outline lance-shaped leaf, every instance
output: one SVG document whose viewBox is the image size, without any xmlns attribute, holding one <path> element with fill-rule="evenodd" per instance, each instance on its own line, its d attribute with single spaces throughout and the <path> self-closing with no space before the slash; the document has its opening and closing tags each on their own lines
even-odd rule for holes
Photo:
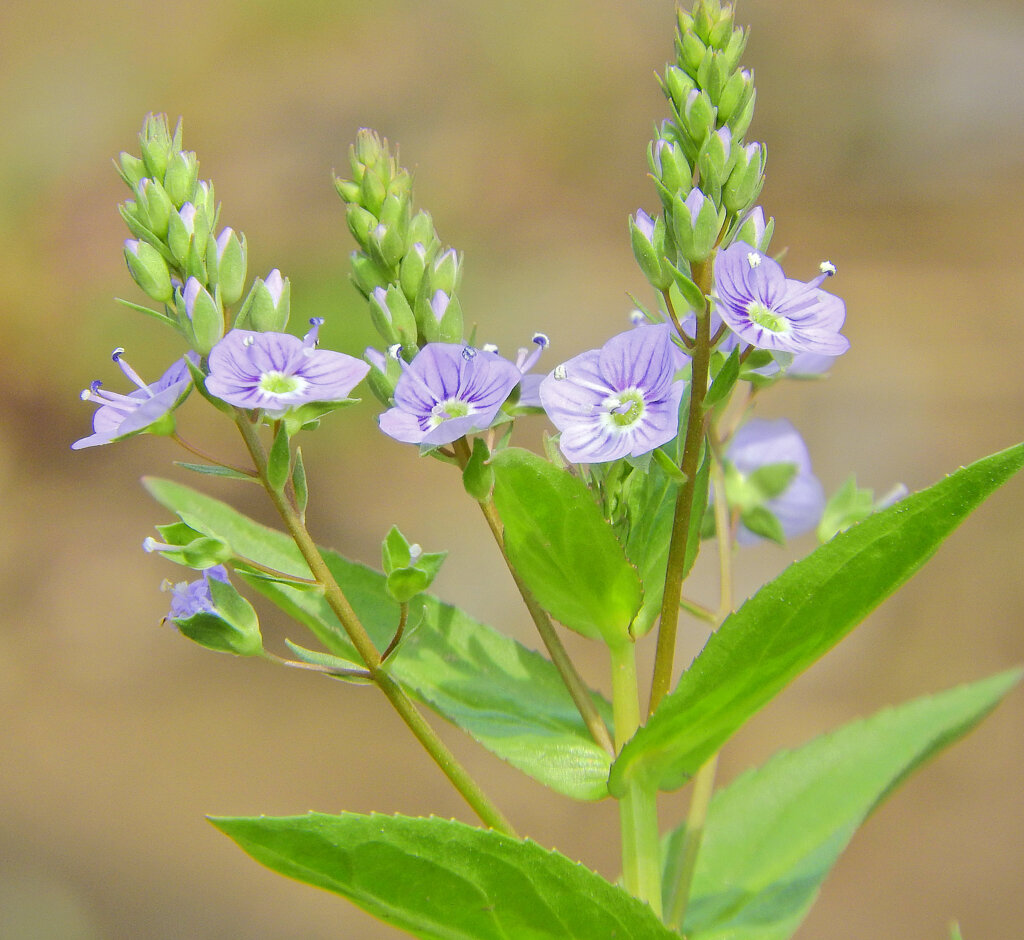
<svg viewBox="0 0 1024 940">
<path fill-rule="evenodd" d="M 593 741 L 554 668 L 548 659 L 431 596 L 420 595 L 409 621 L 422 620 L 388 664 L 392 675 L 409 693 L 461 728 L 495 754 L 556 791 L 576 799 L 595 800 L 605 798 L 610 756 Z M 257 523 L 218 500 L 171 481 L 147 478 L 144 484 L 158 502 L 188 521 L 188 529 L 222 541 L 238 555 L 287 574 L 308 578 L 312 575 L 289 536 Z M 380 651 L 393 639 L 399 619 L 399 607 L 387 594 L 384 575 L 321 548 L 322 555 Z M 356 662 L 359 658 L 326 601 L 318 592 L 240 572 L 247 582 L 312 631 L 332 654 Z M 609 724 L 611 711 L 607 703 L 595 694 L 594 701 Z"/>
<path fill-rule="evenodd" d="M 565 626 L 590 638 L 602 637 L 612 645 L 624 642 L 643 598 L 639 577 L 586 486 L 577 478 L 527 450 L 509 448 L 491 457 L 495 475 L 494 500 L 505 527 L 505 545 L 514 566 L 542 607 Z"/>
<path fill-rule="evenodd" d="M 1024 465 L 1024 445 L 1019 445 L 963 468 L 931 487 L 877 513 L 833 539 L 768 583 L 725 621 L 645 726 L 626 744 L 612 768 L 608 789 L 620 796 L 630 778 L 645 779 L 666 790 L 680 787 L 738 728 L 795 677 L 828 651 L 920 567 L 971 511 Z"/>
<path fill-rule="evenodd" d="M 815 899 L 822 882 L 856 830 L 876 806 L 922 763 L 973 729 L 1021 679 L 1022 671 L 1016 670 L 884 710 L 867 719 L 853 722 L 794 751 L 776 754 L 763 766 L 746 773 L 715 795 L 708 814 L 685 923 L 685 935 L 694 940 L 788 940 Z M 686 830 L 683 826 L 666 839 L 666 911 L 671 909 L 671 892 L 677 878 L 672 868 Z"/>
<path fill-rule="evenodd" d="M 535 844 L 449 820 L 345 813 L 339 816 L 312 814 L 300 817 L 216 818 L 211 822 L 259 862 L 281 874 L 342 895 L 378 919 L 424 940 L 670 940 L 679 937 L 659 921 L 649 907 L 578 863 Z"/>
</svg>

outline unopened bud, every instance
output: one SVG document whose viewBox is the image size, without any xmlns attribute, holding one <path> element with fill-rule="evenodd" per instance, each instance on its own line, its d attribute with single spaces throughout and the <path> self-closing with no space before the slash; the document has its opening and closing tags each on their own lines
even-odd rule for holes
<svg viewBox="0 0 1024 940">
<path fill-rule="evenodd" d="M 211 280 L 219 289 L 223 303 L 227 305 L 233 304 L 239 300 L 243 292 L 247 266 L 247 250 L 244 236 L 240 236 L 227 226 L 216 239 L 213 253 L 208 253 L 207 265 Z"/>
<path fill-rule="evenodd" d="M 132 277 L 142 290 L 151 298 L 162 303 L 167 303 L 172 299 L 173 293 L 168 266 L 159 251 L 150 244 L 137 240 L 125 240 L 124 251 L 127 264 Z"/>
<path fill-rule="evenodd" d="M 183 204 L 193 199 L 194 192 L 198 176 L 198 161 L 194 152 L 179 152 L 170 157 L 163 180 L 163 185 L 175 208 L 181 208 Z"/>
</svg>

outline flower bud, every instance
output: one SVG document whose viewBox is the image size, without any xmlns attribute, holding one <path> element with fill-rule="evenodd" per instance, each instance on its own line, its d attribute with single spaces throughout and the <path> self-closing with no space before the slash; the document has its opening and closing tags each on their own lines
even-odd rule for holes
<svg viewBox="0 0 1024 940">
<path fill-rule="evenodd" d="M 146 177 L 147 169 L 144 161 L 126 152 L 121 152 L 116 163 L 119 173 L 124 181 L 132 190 L 136 189 L 142 179 Z"/>
<path fill-rule="evenodd" d="M 677 53 L 680 66 L 691 76 L 695 77 L 706 52 L 706 44 L 692 31 L 685 31 L 677 39 Z"/>
<path fill-rule="evenodd" d="M 374 171 L 369 170 L 364 174 L 361 184 L 361 204 L 374 214 L 379 213 L 387 192 L 386 182 Z"/>
<path fill-rule="evenodd" d="M 724 87 L 729 74 L 723 54 L 715 49 L 708 47 L 698 69 L 697 75 L 700 86 L 706 90 L 712 102 L 717 102 Z"/>
<path fill-rule="evenodd" d="M 356 202 L 358 200 L 361 190 L 359 183 L 353 181 L 335 177 L 334 184 L 337 192 L 344 202 L 348 204 Z"/>
<path fill-rule="evenodd" d="M 760 143 L 753 142 L 738 150 L 735 164 L 723 189 L 723 203 L 730 212 L 737 214 L 744 212 L 752 206 L 759 195 L 764 182 L 764 168 L 766 160 L 766 150 Z"/>
<path fill-rule="evenodd" d="M 415 310 L 417 324 L 426 342 L 457 343 L 462 340 L 464 327 L 461 306 L 457 297 L 438 289 L 427 299 L 423 292 L 417 299 Z"/>
<path fill-rule="evenodd" d="M 752 86 L 749 98 L 747 98 L 746 103 L 738 107 L 727 123 L 730 127 L 733 133 L 734 139 L 738 140 L 742 139 L 750 125 L 753 116 L 756 97 L 756 91 Z"/>
<path fill-rule="evenodd" d="M 265 279 L 256 278 L 237 319 L 236 326 L 248 328 L 261 332 L 283 332 L 287 326 L 290 310 L 290 281 L 283 277 L 278 269 L 273 269 Z"/>
<path fill-rule="evenodd" d="M 733 164 L 732 133 L 726 125 L 709 135 L 697 158 L 697 164 L 703 190 L 714 197 L 718 196 Z"/>
<path fill-rule="evenodd" d="M 165 239 L 168 231 L 169 217 L 176 210 L 164 188 L 161 184 L 149 178 L 143 178 L 136 189 L 137 201 L 139 208 L 144 215 L 145 223 L 151 232 L 161 239 Z"/>
<path fill-rule="evenodd" d="M 747 41 L 747 35 L 742 28 L 731 29 L 728 38 L 728 42 L 723 45 L 718 43 L 718 48 L 723 48 L 723 56 L 728 74 L 735 70 L 745 49 Z"/>
<path fill-rule="evenodd" d="M 431 262 L 430 285 L 433 290 L 441 290 L 450 295 L 457 291 L 461 278 L 461 271 L 462 257 L 452 248 L 448 248 Z"/>
<path fill-rule="evenodd" d="M 209 224 L 205 211 L 198 209 L 193 203 L 187 202 L 176 212 L 171 213 L 168 223 L 167 243 L 172 255 L 181 268 L 186 268 L 191 253 L 199 260 L 204 257 L 207 241 L 209 237 Z"/>
<path fill-rule="evenodd" d="M 171 610 L 167 617 L 184 636 L 209 649 L 241 655 L 259 655 L 262 650 L 262 640 L 256 613 L 246 599 L 241 596 L 229 582 L 223 565 L 204 570 L 202 579 L 189 583 L 183 582 L 171 587 L 172 595 Z"/>
<path fill-rule="evenodd" d="M 713 201 L 700 190 L 695 188 L 688 195 L 685 200 L 677 196 L 672 206 L 673 229 L 679 253 L 690 262 L 704 261 L 710 255 L 714 247 L 725 216 L 724 210 L 718 210 Z"/>
<path fill-rule="evenodd" d="M 376 167 L 379 162 L 388 160 L 387 142 L 382 140 L 376 132 L 368 128 L 362 128 L 357 131 L 355 143 L 350 150 L 350 157 L 353 163 L 353 170 Z"/>
<path fill-rule="evenodd" d="M 382 272 L 377 263 L 372 259 L 358 252 L 352 252 L 350 256 L 352 281 L 364 296 L 368 297 L 374 288 L 380 286 L 385 287 L 391 282 L 386 272 Z"/>
<path fill-rule="evenodd" d="M 145 242 L 129 239 L 124 242 L 125 257 L 131 276 L 142 290 L 151 298 L 162 303 L 168 303 L 174 295 L 169 272 L 165 259 L 156 248 Z"/>
<path fill-rule="evenodd" d="M 367 382 L 371 390 L 381 403 L 387 406 L 391 406 L 396 385 L 401 375 L 401 367 L 397 359 L 383 354 L 371 347 L 366 349 L 364 356 L 365 360 L 370 363 L 370 371 L 367 375 Z"/>
<path fill-rule="evenodd" d="M 667 68 L 661 85 L 674 106 L 676 111 L 681 113 L 689 94 L 696 87 L 694 82 L 680 67 L 672 65 Z"/>
<path fill-rule="evenodd" d="M 179 322 L 182 326 L 194 349 L 205 357 L 224 335 L 224 322 L 223 313 L 218 303 L 195 277 L 189 277 L 180 296 L 179 307 Z"/>
<path fill-rule="evenodd" d="M 648 281 L 658 290 L 666 290 L 672 282 L 671 272 L 663 263 L 665 248 L 665 229 L 664 220 L 660 217 L 655 221 L 643 209 L 638 209 L 635 217 L 631 217 L 629 221 L 630 234 L 633 251 L 638 264 Z"/>
<path fill-rule="evenodd" d="M 648 160 L 653 175 L 663 188 L 660 192 L 664 204 L 666 197 L 669 201 L 677 193 L 687 194 L 692 187 L 692 170 L 680 145 L 663 137 L 657 137 L 650 145 L 648 151 Z"/>
<path fill-rule="evenodd" d="M 718 101 L 718 120 L 727 123 L 746 105 L 754 89 L 752 73 L 745 69 L 734 72 L 725 83 Z"/>
<path fill-rule="evenodd" d="M 169 129 L 168 120 L 165 114 L 156 115 L 150 114 L 145 119 L 139 136 L 142 158 L 149 175 L 158 181 L 163 179 L 169 160 L 176 146 L 180 146 L 180 121 L 173 138 Z"/>
<path fill-rule="evenodd" d="M 192 199 L 198 176 L 198 161 L 194 152 L 183 152 L 179 151 L 170 157 L 163 180 L 164 188 L 176 208 L 182 207 L 184 203 Z"/>
<path fill-rule="evenodd" d="M 389 345 L 396 343 L 415 346 L 417 341 L 417 326 L 415 316 L 400 286 L 392 284 L 386 290 L 382 287 L 374 288 L 369 299 L 371 317 L 377 330 Z"/>
<path fill-rule="evenodd" d="M 357 243 L 364 248 L 369 244 L 370 234 L 379 222 L 373 214 L 357 204 L 352 203 L 347 206 L 346 213 L 346 220 L 349 228 Z"/>
<path fill-rule="evenodd" d="M 400 268 L 400 284 L 407 299 L 413 302 L 418 295 L 426 268 L 427 250 L 421 242 L 415 242 L 402 260 Z"/>
<path fill-rule="evenodd" d="M 428 250 L 432 249 L 438 240 L 430 213 L 424 210 L 419 210 L 411 219 L 408 230 L 408 238 L 411 244 L 418 242 Z"/>
<path fill-rule="evenodd" d="M 774 218 L 769 219 L 766 224 L 763 210 L 759 205 L 748 212 L 742 221 L 735 237 L 735 241 L 743 241 L 762 253 L 766 253 L 769 246 L 774 227 Z"/>
<path fill-rule="evenodd" d="M 207 257 L 207 264 L 212 283 L 219 288 L 222 302 L 227 305 L 233 304 L 239 300 L 243 292 L 247 266 L 247 248 L 244 236 L 240 236 L 227 226 L 216 239 L 213 253 Z"/>
<path fill-rule="evenodd" d="M 389 226 L 382 221 L 370 232 L 367 247 L 368 252 L 378 263 L 383 270 L 391 271 L 395 269 L 405 252 L 405 240 L 398 228 Z"/>
<path fill-rule="evenodd" d="M 683 128 L 689 137 L 694 143 L 699 145 L 703 143 L 706 136 L 715 130 L 717 112 L 706 91 L 694 89 L 689 95 L 685 104 L 682 119 Z"/>
</svg>

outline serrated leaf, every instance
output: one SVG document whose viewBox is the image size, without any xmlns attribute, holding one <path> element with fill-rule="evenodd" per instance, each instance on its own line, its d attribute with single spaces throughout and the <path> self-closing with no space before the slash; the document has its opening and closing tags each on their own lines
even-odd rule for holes
<svg viewBox="0 0 1024 940">
<path fill-rule="evenodd" d="M 715 795 L 709 810 L 686 917 L 685 934 L 691 940 L 788 940 L 812 904 L 826 875 L 863 821 L 907 777 L 931 757 L 973 729 L 1022 678 L 1020 669 L 880 711 L 868 719 L 852 722 L 793 751 L 776 754 L 766 764 L 743 775 Z M 672 861 L 685 827 L 668 835 L 665 855 Z M 672 871 L 666 870 L 666 895 L 675 880 Z"/>
<path fill-rule="evenodd" d="M 422 613 L 421 626 L 403 645 L 401 656 L 388 661 L 391 674 L 409 693 L 461 728 L 494 753 L 555 791 L 577 799 L 595 800 L 607 797 L 608 754 L 592 740 L 552 664 L 544 657 L 428 594 L 415 600 Z M 225 541 L 238 554 L 286 574 L 310 579 L 309 570 L 289 536 L 247 518 L 226 504 L 174 481 L 146 478 L 143 483 L 156 500 L 203 531 Z M 323 556 L 379 649 L 386 649 L 399 622 L 399 608 L 386 594 L 383 575 L 322 548 Z M 357 661 L 358 657 L 323 597 L 316 592 L 253 577 L 239 570 L 247 582 L 308 628 L 332 654 Z M 610 706 L 599 696 L 593 695 L 600 712 L 610 725 Z"/>
<path fill-rule="evenodd" d="M 495 475 L 494 500 L 505 527 L 505 547 L 518 572 L 542 607 L 565 626 L 590 638 L 601 637 L 613 645 L 625 641 L 642 600 L 642 588 L 638 576 L 587 487 L 580 480 L 529 451 L 511 447 L 491 457 Z"/>
<path fill-rule="evenodd" d="M 724 622 L 644 727 L 625 745 L 613 767 L 608 787 L 615 796 L 622 793 L 628 780 L 640 777 L 665 789 L 679 788 L 740 726 L 793 679 L 835 645 L 873 609 L 917 571 L 972 510 L 1024 465 L 1024 445 L 1019 445 L 963 468 L 931 487 L 877 513 L 833 539 L 768 583 Z"/>
<path fill-rule="evenodd" d="M 663 925 L 647 906 L 578 863 L 536 844 L 449 820 L 345 813 L 339 816 L 315 814 L 300 817 L 214 818 L 210 821 L 257 861 L 281 874 L 341 895 L 380 920 L 423 940 L 653 940 L 668 940 L 679 937 Z"/>
</svg>

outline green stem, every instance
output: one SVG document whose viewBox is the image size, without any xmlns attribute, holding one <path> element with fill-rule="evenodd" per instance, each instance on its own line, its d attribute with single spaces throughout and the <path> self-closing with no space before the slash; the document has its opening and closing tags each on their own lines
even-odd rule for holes
<svg viewBox="0 0 1024 940">
<path fill-rule="evenodd" d="M 610 754 L 614 754 L 615 750 L 609 732 L 596 706 L 589 690 L 578 673 L 547 614 L 537 602 L 509 558 L 504 545 L 503 525 L 492 499 L 478 503 L 498 548 L 540 636 L 562 680 L 593 739 Z M 453 446 L 457 463 L 464 469 L 471 455 L 471 450 L 464 436 L 456 441 Z"/>
<path fill-rule="evenodd" d="M 661 916 L 660 846 L 655 789 L 637 781 L 631 781 L 619 803 L 624 883 L 627 891 L 649 904 L 657 915 Z M 610 647 L 616 752 L 635 734 L 640 722 L 639 693 L 634 643 L 628 641 Z"/>
<path fill-rule="evenodd" d="M 667 920 L 668 926 L 678 929 L 683 925 L 696 864 L 702 840 L 709 806 L 714 786 L 718 757 L 716 752 L 698 771 L 694 778 L 693 788 L 681 853 L 681 862 L 679 866 L 679 878 L 674 890 Z"/>
<path fill-rule="evenodd" d="M 515 838 L 516 833 L 509 821 L 490 801 L 426 721 L 402 689 L 382 666 L 381 656 L 327 565 L 297 512 L 284 493 L 274 489 L 267 476 L 267 457 L 256 429 L 243 413 L 236 414 L 236 422 L 255 465 L 261 481 L 314 577 L 323 587 L 325 599 L 338 619 L 373 679 L 417 739 L 485 825 Z"/>
<path fill-rule="evenodd" d="M 667 924 L 678 929 L 683 925 L 709 807 L 713 792 L 718 757 L 716 753 L 695 774 L 683 843 L 680 850 L 679 875 L 673 889 Z M 724 474 L 719 456 L 713 447 L 711 474 L 714 490 L 714 499 L 719 562 L 720 592 L 719 608 L 715 620 L 715 627 L 719 627 L 733 608 L 732 583 L 732 535 L 726 496 Z M 712 428 L 711 438 L 715 436 Z"/>
<path fill-rule="evenodd" d="M 648 711 L 652 714 L 671 686 L 679 609 L 699 457 L 704 434 L 704 400 L 707 390 L 710 355 L 710 314 L 706 308 L 696 312 L 696 333 L 691 365 L 691 387 L 688 419 L 680 468 L 685 477 L 676 501 L 661 612 L 650 700 Z M 694 264 L 691 270 L 694 280 L 705 295 L 710 294 L 713 258 L 709 258 L 706 262 Z M 664 297 L 673 322 L 678 322 L 667 290 Z"/>
</svg>

